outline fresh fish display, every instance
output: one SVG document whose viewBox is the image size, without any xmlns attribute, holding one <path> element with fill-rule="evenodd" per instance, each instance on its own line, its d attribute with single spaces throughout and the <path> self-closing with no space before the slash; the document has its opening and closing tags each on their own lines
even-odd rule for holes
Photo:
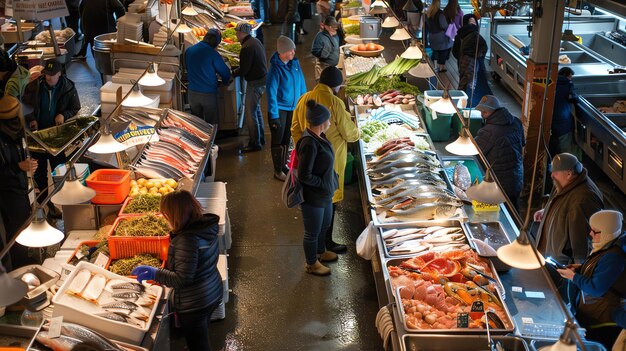
<svg viewBox="0 0 626 351">
<path fill-rule="evenodd" d="M 96 303 L 97 303 L 97 300 L 103 291 L 106 285 L 106 278 L 101 274 L 95 274 L 91 279 L 80 296 L 84 299 Z"/>
<path fill-rule="evenodd" d="M 466 247 L 467 243 L 465 235 L 460 227 L 452 227 L 432 226 L 430 227 L 416 228 L 394 229 L 389 230 L 382 233 L 384 242 L 389 255 L 402 255 L 418 253 L 426 250 L 441 251 L 456 248 Z"/>
<path fill-rule="evenodd" d="M 440 180 L 441 178 L 438 173 L 429 169 L 414 167 L 405 167 L 397 168 L 393 169 L 386 173 L 382 174 L 370 174 L 368 175 L 373 185 L 381 184 L 383 182 L 388 181 L 394 178 L 399 177 L 404 179 L 408 179 L 412 178 L 417 179 L 430 179 L 439 177 Z"/>
<path fill-rule="evenodd" d="M 386 156 L 393 152 L 403 150 L 411 150 L 415 148 L 415 144 L 410 137 L 405 137 L 401 138 L 397 138 L 389 140 L 381 145 L 380 147 L 375 150 L 374 154 L 379 156 L 381 158 Z"/>
<path fill-rule="evenodd" d="M 162 125 L 170 127 L 174 126 L 182 129 L 196 136 L 205 142 L 207 142 L 213 132 L 213 126 L 212 126 L 203 120 L 195 116 L 181 112 L 181 111 L 168 110 L 167 114 L 163 120 Z"/>
<path fill-rule="evenodd" d="M 447 205 L 442 205 L 434 203 L 427 204 L 424 204 L 403 210 L 397 210 L 393 211 L 391 210 L 384 212 L 381 221 L 385 223 L 396 222 L 419 221 L 454 218 L 453 217 L 457 216 L 457 206 Z"/>
<path fill-rule="evenodd" d="M 121 351 L 123 350 L 111 341 L 106 337 L 90 329 L 78 324 L 63 322 L 61 326 L 61 334 L 64 336 L 75 339 L 85 342 L 89 342 L 97 345 L 101 348 L 106 351 Z M 49 329 L 49 322 L 41 328 L 46 331 Z"/>
<path fill-rule="evenodd" d="M 387 175 L 374 180 L 370 176 L 371 183 L 373 190 L 381 191 L 382 189 L 391 188 L 400 185 L 404 182 L 413 181 L 439 186 L 445 188 L 446 184 L 438 173 L 431 172 L 421 173 L 411 173 L 410 171 L 405 173 L 395 171 Z"/>
<path fill-rule="evenodd" d="M 141 284 L 135 282 L 119 279 L 116 280 L 111 280 L 107 285 L 106 290 L 112 293 L 119 292 L 127 290 L 139 293 L 145 293 L 145 286 Z"/>
<path fill-rule="evenodd" d="M 49 348 L 55 351 L 71 351 L 74 347 L 82 342 L 81 340 L 75 338 L 62 335 L 56 338 L 51 338 L 47 331 L 40 331 L 36 336 L 36 341 Z"/>
<path fill-rule="evenodd" d="M 453 184 L 452 187 L 455 194 L 458 198 L 465 202 L 471 202 L 465 191 L 458 187 Z"/>
<path fill-rule="evenodd" d="M 385 206 L 394 203 L 398 203 L 398 200 L 403 201 L 409 198 L 413 199 L 429 197 L 443 196 L 456 197 L 449 190 L 431 185 L 414 185 L 412 186 L 408 186 L 402 190 L 394 194 L 389 195 L 387 194 L 381 194 L 380 196 L 374 197 L 374 205 L 379 206 Z"/>
<path fill-rule="evenodd" d="M 67 293 L 79 296 L 81 296 L 82 291 L 83 291 L 89 282 L 91 278 L 91 272 L 85 269 L 83 269 L 77 273 L 67 290 Z"/>
<path fill-rule="evenodd" d="M 123 316 L 113 312 L 106 312 L 102 313 L 97 313 L 95 314 L 96 316 L 115 321 L 125 323 L 127 322 L 127 318 Z"/>
<path fill-rule="evenodd" d="M 413 153 L 396 159 L 375 164 L 366 170 L 370 174 L 384 174 L 398 168 L 409 167 L 417 167 L 426 170 L 437 171 L 437 172 L 441 170 L 439 161 L 430 156 Z M 400 150 L 404 152 L 408 150 Z"/>
<path fill-rule="evenodd" d="M 458 162 L 454 167 L 453 180 L 453 184 L 461 189 L 461 190 L 466 191 L 471 185 L 471 177 L 468 169 L 462 162 Z"/>
<path fill-rule="evenodd" d="M 423 205 L 448 205 L 456 207 L 460 207 L 464 204 L 459 200 L 446 194 L 438 193 L 426 193 L 421 195 L 418 197 L 410 197 L 386 205 L 378 208 L 389 210 L 396 212 L 407 210 Z"/>
<path fill-rule="evenodd" d="M 168 128 L 161 128 L 160 131 L 166 134 L 173 136 L 178 136 L 184 138 L 190 142 L 194 146 L 203 151 L 206 146 L 206 142 L 194 135 L 181 128 L 175 127 L 170 127 Z"/>
<path fill-rule="evenodd" d="M 428 160 L 433 163 L 438 167 L 440 164 L 436 158 L 431 153 L 414 149 L 412 150 L 409 149 L 405 150 L 398 150 L 379 157 L 367 162 L 368 166 L 372 166 L 381 164 L 387 162 L 391 162 L 402 158 L 408 156 L 418 155 Z"/>
<path fill-rule="evenodd" d="M 138 300 L 140 296 L 140 294 L 136 292 L 132 291 L 122 291 L 118 292 L 115 292 L 111 294 L 112 298 L 119 301 L 132 301 L 134 302 Z"/>
</svg>

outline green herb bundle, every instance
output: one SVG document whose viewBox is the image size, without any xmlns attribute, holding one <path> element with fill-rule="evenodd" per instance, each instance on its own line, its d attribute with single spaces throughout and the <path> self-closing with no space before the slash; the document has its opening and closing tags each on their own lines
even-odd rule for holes
<svg viewBox="0 0 626 351">
<path fill-rule="evenodd" d="M 131 199 L 126 207 L 124 208 L 123 213 L 148 213 L 159 212 L 160 206 L 161 196 L 150 194 L 139 194 Z"/>
<path fill-rule="evenodd" d="M 139 217 L 133 217 L 121 220 L 118 225 L 113 234 L 115 236 L 164 236 L 168 234 L 170 230 L 169 224 L 165 218 L 156 216 L 151 214 Z"/>
<path fill-rule="evenodd" d="M 110 271 L 118 275 L 127 276 L 131 275 L 133 269 L 141 265 L 145 265 L 160 268 L 162 263 L 159 259 L 152 256 L 148 254 L 140 254 L 130 258 L 120 259 L 114 261 L 109 268 L 109 272 Z"/>
</svg>

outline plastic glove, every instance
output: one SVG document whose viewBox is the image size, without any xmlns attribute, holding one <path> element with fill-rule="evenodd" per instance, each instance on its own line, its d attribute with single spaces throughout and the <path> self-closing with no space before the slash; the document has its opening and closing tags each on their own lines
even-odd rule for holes
<svg viewBox="0 0 626 351">
<path fill-rule="evenodd" d="M 132 270 L 131 275 L 135 276 L 137 277 L 137 281 L 141 283 L 142 281 L 147 280 L 153 280 L 155 279 L 158 268 L 149 266 L 139 266 Z"/>
<path fill-rule="evenodd" d="M 269 120 L 269 124 L 270 130 L 275 131 L 279 129 L 280 127 L 280 119 L 276 118 L 275 119 L 271 119 Z"/>
</svg>

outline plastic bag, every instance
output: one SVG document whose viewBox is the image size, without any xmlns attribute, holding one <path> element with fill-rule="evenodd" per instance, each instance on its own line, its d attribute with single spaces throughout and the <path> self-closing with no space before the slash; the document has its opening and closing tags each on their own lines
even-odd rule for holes
<svg viewBox="0 0 626 351">
<path fill-rule="evenodd" d="M 364 259 L 369 260 L 373 258 L 376 253 L 377 248 L 376 235 L 376 228 L 371 220 L 368 225 L 362 232 L 359 236 L 356 241 L 356 251 L 358 255 Z"/>
</svg>

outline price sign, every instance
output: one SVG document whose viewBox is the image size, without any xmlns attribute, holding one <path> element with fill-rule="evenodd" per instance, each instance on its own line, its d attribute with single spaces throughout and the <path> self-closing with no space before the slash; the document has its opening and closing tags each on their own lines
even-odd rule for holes
<svg viewBox="0 0 626 351">
<path fill-rule="evenodd" d="M 7 0 L 6 5 L 5 14 L 13 16 L 19 19 L 41 21 L 61 17 L 70 16 L 64 0 Z"/>
<path fill-rule="evenodd" d="M 50 323 L 48 331 L 48 336 L 51 338 L 58 338 L 61 334 L 62 325 L 63 321 L 63 316 L 58 316 L 60 317 L 49 318 Z"/>
<path fill-rule="evenodd" d="M 96 265 L 102 268 L 104 268 L 108 262 L 109 261 L 109 257 L 106 255 L 102 253 L 99 253 L 94 263 Z"/>
<path fill-rule="evenodd" d="M 467 312 L 457 313 L 457 327 L 460 328 L 468 328 L 469 326 L 469 315 Z"/>
</svg>

